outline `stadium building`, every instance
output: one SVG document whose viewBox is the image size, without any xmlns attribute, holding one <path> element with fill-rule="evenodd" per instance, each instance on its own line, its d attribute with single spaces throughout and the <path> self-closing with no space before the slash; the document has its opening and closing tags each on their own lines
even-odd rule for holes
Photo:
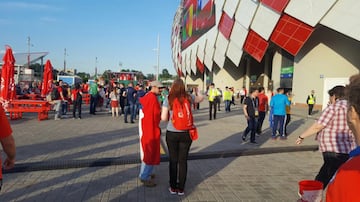
<svg viewBox="0 0 360 202">
<path fill-rule="evenodd" d="M 317 97 L 317 104 L 323 105 L 327 103 L 327 90 L 338 84 L 345 84 L 349 76 L 359 72 L 360 64 L 360 20 L 360 1 L 356 0 L 219 0 L 182 0 L 174 18 L 171 41 L 174 66 L 179 76 L 183 76 L 188 86 L 197 86 L 203 90 L 212 82 L 223 90 L 225 86 L 234 87 L 236 91 L 244 86 L 248 89 L 252 86 L 263 86 L 267 89 L 274 90 L 279 87 L 291 89 L 294 95 L 294 102 L 304 104 L 307 96 L 311 90 L 315 90 Z"/>
</svg>

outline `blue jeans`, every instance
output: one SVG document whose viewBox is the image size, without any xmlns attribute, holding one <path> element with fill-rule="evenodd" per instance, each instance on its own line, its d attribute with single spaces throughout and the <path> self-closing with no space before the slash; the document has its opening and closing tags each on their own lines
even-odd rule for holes
<svg viewBox="0 0 360 202">
<path fill-rule="evenodd" d="M 149 180 L 151 179 L 150 174 L 151 176 L 154 166 L 152 165 L 148 165 L 143 162 L 141 162 L 140 172 L 139 174 L 139 178 L 142 180 Z"/>
<path fill-rule="evenodd" d="M 97 94 L 95 95 L 91 95 L 90 98 L 90 114 L 95 114 L 97 104 L 98 100 L 98 96 Z"/>
<path fill-rule="evenodd" d="M 61 108 L 61 113 L 62 115 L 66 115 L 67 111 L 68 103 L 67 101 L 62 101 Z"/>
<path fill-rule="evenodd" d="M 252 142 L 255 142 L 255 135 L 256 131 L 257 121 L 255 117 L 249 117 L 249 120 L 248 118 L 247 123 L 248 125 L 243 134 L 243 135 L 245 138 L 250 131 L 251 133 L 250 141 Z"/>
<path fill-rule="evenodd" d="M 286 136 L 284 134 L 284 128 L 285 124 L 284 123 L 285 119 L 285 115 L 273 115 L 273 124 L 272 133 L 272 137 L 276 137 L 276 131 L 278 130 L 281 137 L 282 137 Z"/>
<path fill-rule="evenodd" d="M 125 120 L 123 121 L 128 122 L 128 119 L 127 118 L 130 113 L 130 121 L 133 122 L 134 122 L 135 117 L 136 113 L 135 105 L 134 103 L 130 103 L 130 104 L 125 106 L 124 112 L 125 112 L 124 118 Z"/>
<path fill-rule="evenodd" d="M 231 102 L 230 100 L 226 100 L 224 101 L 225 105 L 225 111 L 230 112 L 230 108 Z"/>
</svg>

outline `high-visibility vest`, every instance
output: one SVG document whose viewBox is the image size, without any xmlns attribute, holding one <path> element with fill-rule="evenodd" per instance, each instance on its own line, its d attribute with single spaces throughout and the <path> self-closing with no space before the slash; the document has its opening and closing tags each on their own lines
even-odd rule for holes
<svg viewBox="0 0 360 202">
<path fill-rule="evenodd" d="M 224 95 L 223 99 L 226 100 L 232 100 L 232 95 L 230 91 L 227 90 L 225 91 L 223 97 Z"/>
<path fill-rule="evenodd" d="M 311 95 L 309 95 L 308 104 L 315 104 L 315 96 Z"/>
<path fill-rule="evenodd" d="M 208 94 L 208 98 L 210 102 L 213 102 L 216 96 L 218 96 L 218 92 L 217 89 L 210 89 Z"/>
</svg>

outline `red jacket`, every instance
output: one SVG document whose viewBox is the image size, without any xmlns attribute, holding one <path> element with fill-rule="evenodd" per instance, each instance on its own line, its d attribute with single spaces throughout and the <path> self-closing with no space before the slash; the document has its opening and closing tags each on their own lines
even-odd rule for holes
<svg viewBox="0 0 360 202">
<path fill-rule="evenodd" d="M 360 147 L 358 147 L 350 153 L 351 158 L 339 168 L 337 172 L 329 184 L 327 189 L 326 198 L 326 202 L 337 202 L 341 201 L 352 202 L 359 202 L 360 200 L 359 188 L 360 178 Z"/>
<path fill-rule="evenodd" d="M 145 95 L 139 99 L 142 108 L 143 116 L 140 115 L 140 123 L 141 128 L 139 129 L 140 143 L 141 148 L 140 154 L 141 152 L 141 159 L 145 164 L 150 165 L 156 165 L 160 164 L 160 140 L 161 130 L 159 126 L 161 118 L 161 113 L 160 104 L 155 93 L 150 92 Z"/>
<path fill-rule="evenodd" d="M 5 138 L 11 135 L 12 134 L 12 130 L 9 122 L 7 118 L 4 110 L 1 103 L 0 104 L 0 138 Z M 0 179 L 2 179 L 2 168 L 1 155 L 0 158 Z"/>
</svg>

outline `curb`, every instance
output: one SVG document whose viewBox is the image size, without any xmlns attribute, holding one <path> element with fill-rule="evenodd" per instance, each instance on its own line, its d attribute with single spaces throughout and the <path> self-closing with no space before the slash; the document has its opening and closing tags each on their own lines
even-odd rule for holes
<svg viewBox="0 0 360 202">
<path fill-rule="evenodd" d="M 113 158 L 90 159 L 78 160 L 66 160 L 46 161 L 27 163 L 22 163 L 16 164 L 14 168 L 10 170 L 3 170 L 3 174 L 12 173 L 29 172 L 34 171 L 51 170 L 66 169 L 77 168 L 96 167 L 117 165 L 136 164 L 140 163 L 140 158 L 131 158 L 115 157 Z M 314 151 L 318 150 L 318 145 L 311 145 L 307 146 L 298 146 L 276 147 L 267 148 L 249 149 L 243 149 L 222 151 L 190 153 L 188 159 L 189 160 L 196 160 L 216 158 L 223 158 L 244 156 L 257 155 L 269 154 L 280 153 L 299 152 L 306 151 Z M 168 156 L 163 155 L 160 160 L 163 162 L 168 162 Z"/>
</svg>

